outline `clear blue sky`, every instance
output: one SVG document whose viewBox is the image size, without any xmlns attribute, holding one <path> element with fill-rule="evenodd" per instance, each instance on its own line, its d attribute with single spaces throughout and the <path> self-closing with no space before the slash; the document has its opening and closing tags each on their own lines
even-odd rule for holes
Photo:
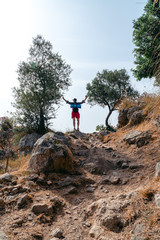
<svg viewBox="0 0 160 240">
<path fill-rule="evenodd" d="M 113 1 L 109 0 L 13 0 L 0 0 L 0 29 L 1 33 L 0 46 L 1 81 L 0 96 L 1 107 L 0 110 L 0 116 L 6 115 L 8 111 L 12 111 L 11 103 L 13 101 L 11 88 L 18 84 L 16 70 L 19 62 L 27 59 L 29 47 L 32 43 L 32 38 L 39 34 L 52 43 L 54 52 L 58 52 L 67 63 L 71 65 L 73 71 L 71 75 L 72 85 L 64 96 L 70 101 L 75 97 L 79 100 L 83 99 L 86 93 L 86 84 L 92 81 L 98 71 L 105 69 L 113 70 L 116 69 L 126 68 L 131 77 L 131 81 L 134 87 L 141 92 L 146 91 L 153 91 L 152 80 L 147 80 L 137 83 L 129 70 L 134 67 L 133 63 L 134 57 L 132 52 L 134 48 L 132 41 L 132 21 L 142 15 L 147 0 L 117 0 Z M 97 106 L 91 108 L 85 103 L 80 111 L 81 115 L 81 123 L 80 130 L 86 132 L 94 132 L 97 124 L 104 124 L 105 119 L 108 109 Z M 62 102 L 62 106 L 57 110 L 57 117 L 53 122 L 53 129 L 64 131 L 72 129 L 72 123 L 70 115 L 71 110 L 68 105 Z M 116 125 L 116 114 L 113 114 L 109 122 Z"/>
</svg>

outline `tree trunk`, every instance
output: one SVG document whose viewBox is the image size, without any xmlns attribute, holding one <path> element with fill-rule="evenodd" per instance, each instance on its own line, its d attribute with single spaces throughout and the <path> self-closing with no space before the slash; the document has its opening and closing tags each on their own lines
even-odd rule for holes
<svg viewBox="0 0 160 240">
<path fill-rule="evenodd" d="M 9 160 L 9 156 L 7 156 L 6 160 L 5 173 L 7 172 Z"/>
<path fill-rule="evenodd" d="M 108 122 L 109 118 L 114 110 L 115 109 L 109 109 L 109 112 L 106 118 L 105 123 L 106 127 L 110 127 L 109 123 Z"/>
<path fill-rule="evenodd" d="M 45 124 L 44 117 L 43 110 L 41 107 L 40 112 L 40 120 L 38 132 L 42 134 L 46 133 L 45 132 Z"/>
</svg>

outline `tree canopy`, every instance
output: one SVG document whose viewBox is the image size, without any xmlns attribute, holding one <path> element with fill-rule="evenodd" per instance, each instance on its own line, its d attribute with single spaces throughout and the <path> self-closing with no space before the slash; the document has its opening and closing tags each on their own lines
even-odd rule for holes
<svg viewBox="0 0 160 240">
<path fill-rule="evenodd" d="M 160 11 L 159 4 L 160 4 L 158 0 L 148 0 L 148 2 L 145 7 L 144 9 L 144 13 L 141 17 L 136 20 L 133 21 L 133 29 L 134 27 L 133 36 L 133 41 L 136 47 L 134 48 L 135 62 L 136 67 L 133 71 L 134 75 L 137 79 L 137 80 L 141 80 L 143 78 L 150 78 L 155 77 L 157 83 L 160 83 Z"/>
<path fill-rule="evenodd" d="M 137 96 L 138 92 L 133 89 L 129 81 L 129 77 L 130 78 L 125 69 L 120 69 L 122 70 L 117 70 L 111 71 L 107 70 L 103 70 L 102 73 L 98 72 L 96 76 L 92 81 L 92 82 L 87 84 L 88 97 L 88 101 L 91 105 L 98 104 L 103 107 L 108 106 L 109 113 L 108 114 L 105 121 L 106 127 L 110 127 L 108 123 L 109 118 L 113 111 L 115 111 L 117 106 L 121 101 L 124 96 Z"/>
<path fill-rule="evenodd" d="M 55 112 L 60 100 L 61 96 L 63 95 L 63 91 L 67 89 L 71 85 L 70 78 L 71 68 L 62 58 L 58 53 L 53 53 L 52 48 L 52 44 L 48 41 L 47 41 L 41 36 L 39 35 L 35 38 L 33 38 L 33 43 L 29 50 L 29 57 L 26 62 L 24 61 L 20 62 L 17 72 L 18 74 L 19 87 L 15 87 L 13 90 L 15 101 L 13 105 L 16 109 L 16 118 L 18 123 L 19 123 L 29 131 L 35 131 L 40 133 L 44 133 L 47 127 L 50 123 L 50 120 L 55 117 Z"/>
</svg>

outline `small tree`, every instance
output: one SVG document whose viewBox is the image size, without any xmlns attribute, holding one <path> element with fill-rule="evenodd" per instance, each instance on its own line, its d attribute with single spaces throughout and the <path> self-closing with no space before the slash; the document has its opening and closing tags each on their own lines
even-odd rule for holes
<svg viewBox="0 0 160 240">
<path fill-rule="evenodd" d="M 15 87 L 13 90 L 15 101 L 14 106 L 16 109 L 16 117 L 17 123 L 24 127 L 29 131 L 35 131 L 39 133 L 45 133 L 46 129 L 49 124 L 49 120 L 55 117 L 55 106 L 58 106 L 62 95 L 63 95 L 63 91 L 67 89 L 71 85 L 69 76 L 71 72 L 71 67 L 67 64 L 65 62 L 58 53 L 52 53 L 52 46 L 50 42 L 44 40 L 42 36 L 38 35 L 37 37 L 33 39 L 33 44 L 29 50 L 29 56 L 28 61 L 24 62 L 24 61 L 19 64 L 17 72 L 18 74 L 19 87 Z"/>
<path fill-rule="evenodd" d="M 133 41 L 135 45 L 134 54 L 135 58 L 135 62 L 136 67 L 133 71 L 134 75 L 137 79 L 137 80 L 141 80 L 143 78 L 150 78 L 155 77 L 156 79 L 156 83 L 160 85 L 160 10 L 159 5 L 160 7 L 160 2 L 157 0 L 148 0 L 148 1 L 144 9 L 144 11 L 143 15 L 136 20 L 133 21 Z"/>
<path fill-rule="evenodd" d="M 0 125 L 0 147 L 3 151 L 4 149 L 4 158 L 6 158 L 6 162 L 5 171 L 6 172 L 8 168 L 9 158 L 11 157 L 12 149 L 12 140 L 13 132 L 13 128 L 12 124 L 9 119 L 7 119 L 3 121 Z"/>
<path fill-rule="evenodd" d="M 87 84 L 88 97 L 88 101 L 91 105 L 98 104 L 103 107 L 108 106 L 109 113 L 108 114 L 106 118 L 105 123 L 107 128 L 110 128 L 110 125 L 108 123 L 109 118 L 111 115 L 113 111 L 117 110 L 117 106 L 121 101 L 124 96 L 132 96 L 134 97 L 138 95 L 138 92 L 133 89 L 129 81 L 129 76 L 124 68 L 120 70 L 111 71 L 107 70 L 103 70 L 101 74 L 98 72 L 96 76 L 92 81 L 92 82 Z"/>
</svg>

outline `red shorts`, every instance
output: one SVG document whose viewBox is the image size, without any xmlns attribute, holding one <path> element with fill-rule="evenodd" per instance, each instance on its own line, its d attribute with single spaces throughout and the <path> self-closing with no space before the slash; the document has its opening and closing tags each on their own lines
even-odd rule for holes
<svg viewBox="0 0 160 240">
<path fill-rule="evenodd" d="M 79 112 L 74 113 L 73 111 L 72 114 L 72 118 L 76 118 L 79 119 L 80 117 L 80 116 Z"/>
</svg>

